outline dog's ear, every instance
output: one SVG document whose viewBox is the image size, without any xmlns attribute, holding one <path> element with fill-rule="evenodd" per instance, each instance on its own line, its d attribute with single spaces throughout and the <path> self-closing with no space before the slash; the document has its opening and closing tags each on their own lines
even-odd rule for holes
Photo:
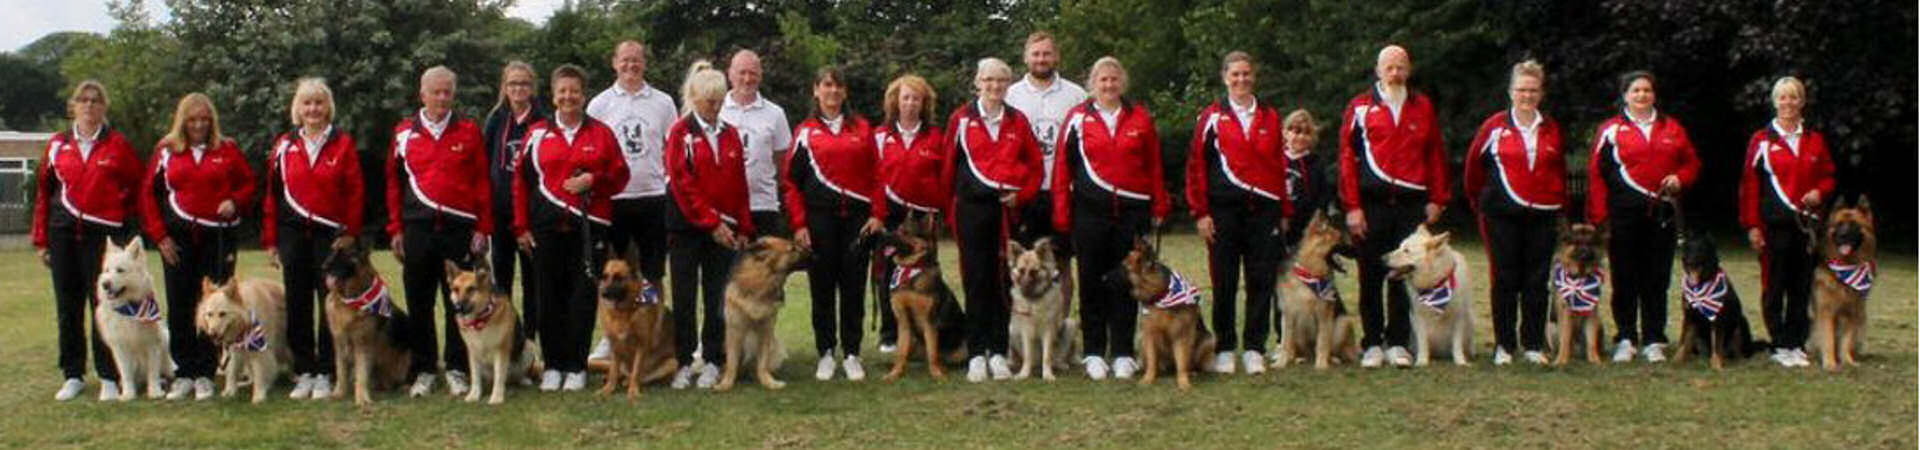
<svg viewBox="0 0 1920 450">
<path fill-rule="evenodd" d="M 202 298 L 218 290 L 220 286 L 214 283 L 211 277 L 202 277 Z"/>
<path fill-rule="evenodd" d="M 238 282 L 232 279 L 228 279 L 220 288 L 226 295 L 228 301 L 237 303 L 240 302 L 240 295 Z"/>
<path fill-rule="evenodd" d="M 1027 250 L 1017 239 L 1009 239 L 1007 246 L 1008 257 L 1010 264 L 1013 259 L 1017 259 L 1018 255 L 1024 254 Z"/>
<path fill-rule="evenodd" d="M 1050 261 L 1054 259 L 1054 249 L 1051 237 L 1043 237 L 1036 240 L 1033 246 L 1033 250 L 1039 253 L 1043 260 Z"/>
<path fill-rule="evenodd" d="M 1450 232 L 1445 232 L 1435 235 L 1431 235 L 1428 241 L 1428 248 L 1436 250 L 1445 247 L 1450 242 Z M 1421 231 L 1425 230 L 1424 226 L 1422 226 Z"/>
<path fill-rule="evenodd" d="M 126 247 L 124 247 L 125 251 L 136 261 L 144 261 L 145 252 L 144 251 L 144 242 L 142 238 L 138 236 L 136 236 L 131 239 Z"/>
<path fill-rule="evenodd" d="M 465 271 L 458 263 L 450 259 L 443 260 L 444 268 L 444 276 L 449 287 L 455 283 L 461 273 Z"/>
<path fill-rule="evenodd" d="M 1872 210 L 1870 199 L 1866 194 L 1861 194 L 1859 197 L 1859 201 L 1856 207 L 1859 210 L 1870 217 Z"/>
</svg>

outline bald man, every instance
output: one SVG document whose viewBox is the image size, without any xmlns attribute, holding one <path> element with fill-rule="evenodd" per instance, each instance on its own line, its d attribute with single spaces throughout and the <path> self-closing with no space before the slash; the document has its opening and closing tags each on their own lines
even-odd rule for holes
<svg viewBox="0 0 1920 450">
<path fill-rule="evenodd" d="M 1436 221 L 1449 199 L 1448 166 L 1442 148 L 1442 137 L 1432 104 L 1424 94 L 1410 91 L 1406 84 L 1414 66 L 1406 49 L 1392 44 L 1377 53 L 1375 73 L 1377 80 L 1371 88 L 1353 98 L 1344 110 L 1340 139 L 1339 199 L 1346 212 L 1346 223 L 1357 241 L 1360 278 L 1360 307 L 1364 330 L 1362 367 L 1379 367 L 1384 362 L 1403 367 L 1413 364 L 1407 348 L 1411 332 L 1410 299 L 1402 281 L 1388 281 L 1382 256 L 1393 249 L 1420 224 Z M 1382 288 L 1387 296 L 1383 306 Z"/>
<path fill-rule="evenodd" d="M 746 154 L 746 172 L 750 198 L 750 215 L 755 227 L 762 235 L 783 236 L 787 235 L 787 222 L 781 211 L 778 177 L 778 162 L 783 161 L 792 141 L 791 129 L 783 108 L 761 94 L 759 90 L 763 74 L 761 60 L 754 51 L 743 49 L 733 53 L 725 70 L 731 88 L 719 114 L 723 121 L 734 125 L 741 136 Z"/>
</svg>

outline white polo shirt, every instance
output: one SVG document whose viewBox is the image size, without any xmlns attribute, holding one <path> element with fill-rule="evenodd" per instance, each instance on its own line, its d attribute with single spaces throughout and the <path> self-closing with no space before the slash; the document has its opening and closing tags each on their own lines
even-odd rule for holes
<svg viewBox="0 0 1920 450">
<path fill-rule="evenodd" d="M 1052 184 L 1056 139 L 1062 123 L 1069 110 L 1085 101 L 1089 96 L 1082 87 L 1058 75 L 1057 70 L 1051 84 L 1045 89 L 1038 88 L 1030 74 L 1008 88 L 1005 102 L 1024 113 L 1031 124 L 1033 134 L 1038 141 L 1043 155 L 1044 167 L 1043 190 L 1048 189 Z"/>
<path fill-rule="evenodd" d="M 751 103 L 739 104 L 729 92 L 720 111 L 720 118 L 735 127 L 744 144 L 747 183 L 750 195 L 750 210 L 756 212 L 779 212 L 780 208 L 778 169 L 782 161 L 776 161 L 775 153 L 788 151 L 792 143 L 792 129 L 783 108 L 756 92 Z"/>
<path fill-rule="evenodd" d="M 662 149 L 666 133 L 678 116 L 675 102 L 669 95 L 648 85 L 643 85 L 638 91 L 628 92 L 616 84 L 592 98 L 586 110 L 588 115 L 606 124 L 617 137 L 631 174 L 629 182 L 619 194 L 614 195 L 613 199 L 625 199 L 665 194 L 665 175 Z"/>
</svg>

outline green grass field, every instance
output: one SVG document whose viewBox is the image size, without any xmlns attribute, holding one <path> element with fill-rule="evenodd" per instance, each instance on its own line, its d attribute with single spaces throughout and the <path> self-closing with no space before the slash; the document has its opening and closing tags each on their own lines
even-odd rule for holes
<svg viewBox="0 0 1920 450">
<path fill-rule="evenodd" d="M 1869 356 L 1859 368 L 1832 375 L 1812 370 L 1785 370 L 1761 359 L 1737 362 L 1718 374 L 1696 359 L 1684 365 L 1571 365 L 1562 371 L 1528 366 L 1493 367 L 1482 254 L 1473 243 L 1460 248 L 1474 263 L 1472 286 L 1480 321 L 1474 367 L 1362 370 L 1348 366 L 1325 372 L 1297 368 L 1260 375 L 1204 376 L 1184 394 L 1167 381 L 1151 388 L 1120 381 L 1091 382 L 1075 371 L 1055 382 L 933 383 L 917 365 L 901 383 L 814 382 L 805 275 L 794 276 L 779 332 L 792 355 L 780 373 L 790 387 L 773 393 L 749 382 L 726 394 L 651 388 L 636 402 L 584 393 L 551 394 L 518 387 L 502 407 L 461 403 L 443 395 L 418 400 L 383 394 L 369 410 L 346 402 L 287 401 L 283 381 L 271 402 L 256 407 L 239 398 L 211 402 L 106 404 L 93 401 L 93 389 L 69 404 L 50 400 L 58 384 L 52 302 L 47 272 L 28 251 L 0 253 L 0 307 L 0 410 L 0 447 L 459 447 L 606 446 L 663 448 L 816 447 L 1036 448 L 1046 446 L 1163 448 L 1380 447 L 1727 448 L 1914 448 L 1916 444 L 1916 281 L 1913 255 L 1884 255 L 1870 313 Z M 1726 258 L 1760 336 L 1758 270 L 1752 252 L 1728 248 Z M 1202 247 L 1191 234 L 1167 237 L 1169 263 L 1193 277 L 1204 273 Z M 256 251 L 242 255 L 242 275 L 278 279 Z M 891 362 L 871 350 L 864 355 L 873 379 Z M 377 259 L 390 280 L 399 278 L 393 260 L 383 253 Z M 1668 334 L 1678 337 L 1678 294 Z M 1350 300 L 1354 281 L 1342 280 Z"/>
</svg>

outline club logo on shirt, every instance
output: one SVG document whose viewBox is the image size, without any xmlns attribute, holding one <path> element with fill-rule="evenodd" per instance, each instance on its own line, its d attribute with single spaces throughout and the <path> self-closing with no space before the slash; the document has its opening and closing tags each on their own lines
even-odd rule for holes
<svg viewBox="0 0 1920 450">
<path fill-rule="evenodd" d="M 456 143 L 451 147 L 451 151 L 455 153 L 461 153 L 464 149 L 464 145 Z"/>
</svg>

